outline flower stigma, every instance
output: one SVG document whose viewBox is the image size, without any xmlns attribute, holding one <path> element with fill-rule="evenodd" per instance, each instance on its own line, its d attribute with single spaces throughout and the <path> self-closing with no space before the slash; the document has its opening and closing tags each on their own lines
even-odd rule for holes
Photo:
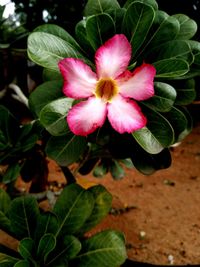
<svg viewBox="0 0 200 267">
<path fill-rule="evenodd" d="M 118 89 L 117 82 L 114 80 L 110 78 L 103 78 L 98 81 L 95 89 L 95 93 L 94 93 L 97 98 L 101 98 L 102 99 L 107 103 L 107 102 L 111 103 L 113 98 L 113 97 L 117 95 L 119 90 Z"/>
</svg>

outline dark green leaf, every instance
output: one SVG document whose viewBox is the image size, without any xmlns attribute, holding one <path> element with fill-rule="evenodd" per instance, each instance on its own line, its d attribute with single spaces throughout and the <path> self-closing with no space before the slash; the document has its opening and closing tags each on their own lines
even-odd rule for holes
<svg viewBox="0 0 200 267">
<path fill-rule="evenodd" d="M 115 25 L 113 20 L 111 16 L 107 14 L 104 13 L 100 14 L 91 16 L 86 19 L 86 29 L 87 39 L 90 43 L 94 50 L 94 51 L 104 43 L 108 38 L 113 36 L 115 33 Z"/>
<path fill-rule="evenodd" d="M 36 245 L 44 234 L 50 233 L 55 234 L 57 231 L 59 226 L 58 219 L 56 215 L 49 211 L 44 213 L 43 213 L 39 215 L 36 228 L 35 230 L 34 239 L 36 243 Z"/>
<path fill-rule="evenodd" d="M 4 175 L 3 176 L 2 182 L 5 184 L 11 183 L 11 182 L 16 180 L 20 173 L 20 169 L 21 169 L 20 165 L 17 163 L 12 163 L 14 164 L 10 164 L 7 169 Z"/>
<path fill-rule="evenodd" d="M 83 188 L 76 184 L 72 184 L 63 189 L 63 190 L 61 194 L 58 198 L 54 207 L 53 210 L 58 217 L 60 221 L 60 226 L 57 232 L 57 235 L 62 233 L 63 234 L 70 233 L 72 234 L 77 232 L 82 226 L 88 218 L 90 215 L 93 209 L 94 205 L 94 201 L 92 193 L 88 191 L 83 189 Z"/>
<path fill-rule="evenodd" d="M 153 64 L 156 69 L 156 78 L 173 78 L 177 77 L 182 76 L 188 72 L 189 71 L 189 67 L 188 63 L 184 60 L 180 59 L 175 59 L 171 58 L 173 59 L 164 59 L 153 63 Z"/>
<path fill-rule="evenodd" d="M 112 9 L 116 9 L 120 8 L 120 6 L 117 0 L 97 0 L 99 1 L 93 0 L 88 0 L 84 10 L 84 15 L 87 16 L 93 15 L 101 13 L 105 13 L 110 12 L 108 11 Z"/>
<path fill-rule="evenodd" d="M 155 95 L 151 98 L 144 102 L 145 105 L 155 110 L 163 112 L 169 111 L 173 105 L 176 98 L 176 90 L 170 85 L 166 83 L 160 82 L 154 82 Z"/>
<path fill-rule="evenodd" d="M 11 221 L 11 227 L 12 231 L 16 234 L 17 237 L 21 239 L 27 237 L 32 237 L 36 226 L 39 213 L 39 210 L 37 202 L 35 198 L 31 196 L 27 196 L 25 197 L 20 197 L 16 198 L 12 201 L 11 206 L 9 213 L 9 217 Z"/>
<path fill-rule="evenodd" d="M 19 259 L 10 256 L 3 253 L 0 253 L 0 266 L 3 267 L 10 267 L 14 266 L 14 265 L 18 260 Z"/>
<path fill-rule="evenodd" d="M 13 267 L 31 267 L 30 263 L 28 262 L 30 261 L 25 260 L 21 260 L 17 262 Z"/>
<path fill-rule="evenodd" d="M 11 228 L 11 223 L 8 217 L 1 211 L 0 212 L 0 229 L 1 229 L 6 232 L 9 233 L 10 233 L 12 229 Z"/>
<path fill-rule="evenodd" d="M 69 259 L 73 259 L 79 252 L 81 249 L 81 244 L 79 240 L 75 237 L 71 235 L 65 235 L 65 236 L 58 239 L 58 242 L 56 247 L 54 251 L 51 253 L 50 254 L 47 260 L 47 265 L 50 266 L 60 266 L 61 261 L 63 264 L 61 266 L 65 266 Z"/>
<path fill-rule="evenodd" d="M 112 160 L 111 163 L 110 168 L 110 172 L 112 176 L 113 179 L 116 180 L 120 180 L 124 177 L 125 173 L 124 169 L 119 163 L 117 160 Z"/>
<path fill-rule="evenodd" d="M 197 23 L 186 15 L 184 14 L 176 14 L 172 16 L 174 17 L 179 21 L 180 25 L 180 30 L 176 37 L 176 39 L 181 39 L 183 40 L 190 39 L 194 36 L 197 31 Z"/>
<path fill-rule="evenodd" d="M 38 116 L 42 108 L 50 102 L 58 98 L 63 96 L 62 89 L 63 83 L 64 82 L 60 80 L 58 81 L 49 81 L 42 84 L 37 87 L 31 94 L 29 98 L 29 105 L 31 110 Z"/>
<path fill-rule="evenodd" d="M 126 253 L 125 242 L 120 232 L 108 230 L 107 231 L 103 231 L 95 235 L 82 243 L 83 248 L 80 253 L 75 259 L 75 266 L 84 267 L 103 267 L 101 266 L 108 267 L 113 267 L 120 266 L 125 260 L 127 256 Z"/>
<path fill-rule="evenodd" d="M 22 239 L 20 242 L 18 249 L 21 256 L 26 260 L 32 259 L 33 255 L 34 257 L 35 251 L 35 244 L 33 240 L 33 239 L 27 237 L 27 238 Z"/>
<path fill-rule="evenodd" d="M 108 213 L 111 207 L 112 203 L 112 195 L 101 185 L 96 185 L 98 186 L 94 186 L 88 189 L 93 195 L 95 201 L 94 206 L 94 207 L 90 216 L 83 225 L 80 230 L 80 233 L 84 233 L 91 229 L 99 223 Z"/>
<path fill-rule="evenodd" d="M 124 19 L 122 27 L 123 27 L 123 31 L 129 40 L 132 46 L 133 57 L 134 56 L 135 56 L 138 50 L 142 45 L 145 40 L 153 22 L 155 14 L 154 9 L 150 6 L 143 3 L 137 2 L 133 2 L 128 8 L 126 13 Z"/>
<path fill-rule="evenodd" d="M 145 4 L 150 6 L 156 11 L 158 9 L 158 5 L 156 1 L 154 0 L 127 0 L 124 5 L 124 8 L 128 8 L 133 2 L 145 3 Z"/>
<path fill-rule="evenodd" d="M 189 80 L 177 81 L 175 82 L 175 86 L 177 93 L 177 97 L 175 103 L 175 104 L 180 105 L 187 105 L 191 103 L 195 100 L 196 96 L 196 91 L 195 80 L 193 79 L 187 79 Z"/>
<path fill-rule="evenodd" d="M 96 165 L 93 171 L 93 175 L 96 177 L 100 178 L 104 177 L 107 172 L 108 172 L 108 168 L 107 164 L 104 164 L 104 162 L 100 162 L 97 166 Z"/>
<path fill-rule="evenodd" d="M 39 243 L 37 250 L 37 258 L 39 258 L 41 262 L 43 262 L 45 263 L 48 256 L 51 251 L 55 248 L 56 244 L 56 238 L 53 234 L 49 233 L 47 233 L 43 235 L 40 240 Z"/>
<path fill-rule="evenodd" d="M 1 211 L 6 214 L 9 208 L 11 203 L 11 199 L 7 192 L 1 188 L 0 189 L 0 211 Z"/>
<path fill-rule="evenodd" d="M 74 99 L 65 97 L 65 98 L 58 99 L 53 101 L 48 104 L 41 110 L 40 115 L 39 114 L 41 123 L 51 135 L 56 136 L 60 136 L 69 133 L 69 130 L 68 125 L 66 121 L 66 117 L 68 112 L 72 105 L 72 103 Z"/>
<path fill-rule="evenodd" d="M 46 68 L 44 68 L 43 71 L 43 80 L 44 82 L 58 80 L 62 80 L 62 76 L 60 72 L 61 71 L 56 71 Z"/>
<path fill-rule="evenodd" d="M 82 154 L 85 150 L 87 146 L 86 138 L 81 136 L 77 136 L 70 134 L 69 134 L 65 136 L 51 137 L 48 142 L 46 148 L 46 152 L 49 157 L 55 160 L 58 164 L 62 166 L 66 166 L 71 164 L 78 160 Z"/>
</svg>

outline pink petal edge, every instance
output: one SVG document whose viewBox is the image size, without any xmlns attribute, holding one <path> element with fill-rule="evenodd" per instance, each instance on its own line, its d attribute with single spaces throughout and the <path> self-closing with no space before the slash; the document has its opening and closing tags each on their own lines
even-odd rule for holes
<svg viewBox="0 0 200 267">
<path fill-rule="evenodd" d="M 140 108 L 136 102 L 132 100 L 124 98 L 123 97 L 119 95 L 108 105 L 108 120 L 110 121 L 111 125 L 115 130 L 121 134 L 127 132 L 127 133 L 131 133 L 142 128 L 146 125 L 147 121 L 146 117 L 143 114 Z"/>
<path fill-rule="evenodd" d="M 87 64 L 84 63 L 81 59 L 69 58 L 65 58 L 58 63 L 60 70 L 64 79 L 63 93 L 67 96 L 73 98 L 77 99 L 90 97 L 91 96 L 96 84 L 97 78 L 96 80 L 96 75 Z"/>
<path fill-rule="evenodd" d="M 131 46 L 127 39 L 125 35 L 121 34 L 117 34 L 110 38 L 107 42 L 106 40 L 105 44 L 98 48 L 95 55 L 96 69 L 97 74 L 98 78 L 110 77 L 114 79 L 126 70 L 128 66 L 129 62 L 131 58 Z"/>
<path fill-rule="evenodd" d="M 124 81 L 122 75 L 122 79 L 119 78 L 118 82 L 120 90 L 121 95 L 125 97 L 129 97 L 139 101 L 148 99 L 154 95 L 154 78 L 156 74 L 156 70 L 154 66 L 149 64 L 143 63 L 141 66 L 136 68 L 132 74 L 132 76 L 128 79 Z"/>
<path fill-rule="evenodd" d="M 106 117 L 107 111 L 105 102 L 101 101 L 101 100 L 94 97 L 90 97 L 87 101 L 83 101 L 73 106 L 68 113 L 67 117 L 67 121 L 70 129 L 75 135 L 86 136 L 91 133 L 95 131 L 98 127 L 100 127 L 104 124 Z"/>
</svg>

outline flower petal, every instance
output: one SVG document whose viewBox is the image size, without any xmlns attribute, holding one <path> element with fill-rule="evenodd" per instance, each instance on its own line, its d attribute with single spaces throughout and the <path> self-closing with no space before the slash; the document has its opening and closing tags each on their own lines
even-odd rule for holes
<svg viewBox="0 0 200 267">
<path fill-rule="evenodd" d="M 96 84 L 96 74 L 92 71 L 90 67 L 83 62 L 82 60 L 73 58 L 66 58 L 62 60 L 61 60 L 58 65 L 63 76 L 64 80 L 64 82 L 63 93 L 69 97 L 77 99 L 83 98 L 91 96 Z"/>
<path fill-rule="evenodd" d="M 126 81 L 119 79 L 118 84 L 119 84 L 120 92 L 124 97 L 129 97 L 139 101 L 148 99 L 154 95 L 154 86 L 153 81 L 156 73 L 156 69 L 152 65 L 143 63 L 140 67 L 136 68 L 131 77 L 127 80 Z"/>
<path fill-rule="evenodd" d="M 96 71 L 99 79 L 100 78 L 104 78 L 106 77 L 115 78 L 118 76 L 127 69 L 129 62 L 131 58 L 131 46 L 124 34 L 116 34 L 115 36 L 110 39 L 96 51 L 95 57 L 96 67 Z"/>
<path fill-rule="evenodd" d="M 70 130 L 76 135 L 86 136 L 91 133 L 95 131 L 98 127 L 100 127 L 104 124 L 106 117 L 107 112 L 106 103 L 101 100 L 94 97 L 90 97 L 87 101 L 83 101 L 73 106 L 70 110 L 67 116 L 67 120 Z"/>
<path fill-rule="evenodd" d="M 108 105 L 108 119 L 115 130 L 121 134 L 126 132 L 130 133 L 134 131 L 144 127 L 145 126 L 147 121 L 146 117 L 142 113 L 140 108 L 136 102 L 132 100 L 123 98 L 122 96 L 118 95 L 118 96 L 114 98 L 112 102 Z"/>
</svg>

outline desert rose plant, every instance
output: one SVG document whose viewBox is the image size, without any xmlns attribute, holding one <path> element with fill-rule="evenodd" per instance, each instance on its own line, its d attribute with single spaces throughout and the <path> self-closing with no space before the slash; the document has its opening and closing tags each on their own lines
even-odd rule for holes
<svg viewBox="0 0 200 267">
<path fill-rule="evenodd" d="M 29 107 L 34 117 L 33 125 L 37 125 L 42 130 L 33 143 L 33 148 L 40 137 L 43 141 L 45 155 L 54 160 L 63 168 L 67 168 L 73 163 L 76 167 L 72 175 L 78 172 L 83 175 L 92 171 L 94 176 L 102 177 L 109 171 L 114 179 L 121 179 L 124 175 L 123 165 L 134 167 L 140 172 L 146 175 L 151 174 L 158 170 L 169 167 L 171 163 L 170 147 L 185 138 L 192 128 L 192 120 L 186 106 L 195 99 L 196 93 L 195 79 L 200 73 L 200 43 L 194 39 L 197 28 L 196 22 L 183 14 L 170 15 L 159 9 L 156 0 L 129 0 L 122 6 L 115 0 L 88 0 L 84 10 L 83 19 L 76 25 L 75 36 L 71 36 L 65 29 L 53 24 L 40 25 L 28 37 L 28 58 L 43 68 L 43 82 L 29 96 Z M 0 260 L 5 266 L 81 266 L 118 267 L 126 259 L 124 238 L 117 232 L 102 232 L 88 239 L 84 234 L 107 214 L 109 205 L 97 221 L 94 214 L 100 214 L 101 201 L 95 206 L 96 189 L 101 187 L 95 187 L 85 190 L 76 184 L 66 186 L 51 212 L 44 215 L 39 213 L 38 208 L 33 199 L 24 197 L 14 199 L 7 208 L 2 210 L 0 224 L 5 231 L 14 234 L 10 225 L 15 227 L 15 213 L 17 205 L 26 207 L 36 222 L 41 217 L 41 228 L 49 231 L 40 232 L 37 223 L 22 235 L 16 237 L 20 242 L 17 256 L 3 248 Z M 57 254 L 61 231 L 57 235 L 56 229 L 62 229 L 67 242 L 72 242 L 72 248 L 63 240 L 64 251 L 60 258 Z M 83 220 L 84 205 L 76 209 L 76 201 L 83 201 L 86 193 L 92 200 Z M 98 257 L 87 256 L 94 251 L 110 247 Z M 29 209 L 29 204 L 38 213 L 32 214 Z M 111 250 L 119 243 L 116 254 Z M 95 247 L 102 237 L 101 247 Z M 1 138 L 3 138 L 6 131 L 2 131 Z M 71 216 L 71 210 L 78 215 Z M 22 221 L 26 221 L 22 213 Z M 121 254 L 119 259 L 114 257 Z M 0 155 L 4 155 L 3 148 Z"/>
</svg>

